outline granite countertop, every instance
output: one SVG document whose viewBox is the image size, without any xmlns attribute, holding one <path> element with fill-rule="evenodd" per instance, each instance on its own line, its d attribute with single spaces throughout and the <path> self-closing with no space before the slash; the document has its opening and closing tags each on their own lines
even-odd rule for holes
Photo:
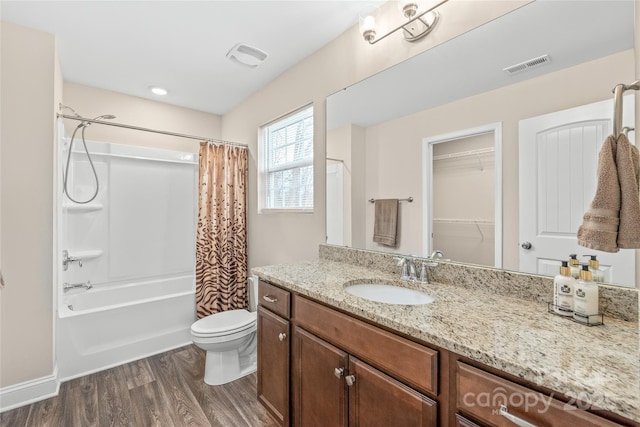
<svg viewBox="0 0 640 427">
<path fill-rule="evenodd" d="M 638 323 L 605 318 L 605 325 L 588 327 L 548 313 L 545 306 L 536 303 L 468 289 L 452 285 L 407 283 L 390 274 L 348 264 L 324 260 L 312 261 L 252 268 L 252 272 L 261 278 L 301 294 L 429 343 L 436 345 L 539 385 L 592 404 L 640 423 L 640 360 Z M 376 282 L 391 282 L 398 285 L 422 290 L 435 298 L 433 303 L 415 306 L 378 303 L 354 296 L 343 290 L 345 286 L 361 281 Z"/>
</svg>

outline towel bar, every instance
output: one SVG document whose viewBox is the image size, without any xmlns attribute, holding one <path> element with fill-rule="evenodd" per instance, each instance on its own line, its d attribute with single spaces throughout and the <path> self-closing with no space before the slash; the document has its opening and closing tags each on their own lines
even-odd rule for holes
<svg viewBox="0 0 640 427">
<path fill-rule="evenodd" d="M 414 199 L 412 198 L 414 197 L 407 197 L 409 198 L 399 199 L 397 200 L 400 201 L 406 201 L 410 203 L 412 203 Z M 368 200 L 370 202 L 368 203 L 373 203 L 377 200 L 373 198 L 372 198 Z"/>
<path fill-rule="evenodd" d="M 613 90 L 614 96 L 614 105 L 613 128 L 613 135 L 617 137 L 622 131 L 623 96 L 623 93 L 628 90 L 640 90 L 640 80 L 637 80 L 629 85 L 621 84 L 616 85 Z"/>
</svg>

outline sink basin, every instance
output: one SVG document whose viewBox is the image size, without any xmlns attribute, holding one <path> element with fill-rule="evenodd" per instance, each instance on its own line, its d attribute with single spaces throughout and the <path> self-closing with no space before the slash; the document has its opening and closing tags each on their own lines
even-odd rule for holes
<svg viewBox="0 0 640 427">
<path fill-rule="evenodd" d="M 393 285 L 377 283 L 362 283 L 352 285 L 345 287 L 345 291 L 353 295 L 370 300 L 389 304 L 416 305 L 428 304 L 434 301 L 432 297 L 423 292 Z"/>
</svg>

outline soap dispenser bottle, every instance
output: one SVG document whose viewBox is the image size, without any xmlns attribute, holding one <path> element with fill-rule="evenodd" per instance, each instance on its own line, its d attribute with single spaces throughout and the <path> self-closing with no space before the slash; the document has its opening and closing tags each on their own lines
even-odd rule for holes
<svg viewBox="0 0 640 427">
<path fill-rule="evenodd" d="M 592 276 L 588 265 L 582 265 L 582 269 L 580 272 L 580 277 L 575 286 L 574 299 L 574 308 L 573 319 L 579 322 L 586 323 L 596 323 L 600 321 L 600 317 L 598 313 L 599 308 L 598 306 L 599 302 L 598 285 L 592 280 Z"/>
<path fill-rule="evenodd" d="M 577 258 L 577 254 L 570 254 L 569 256 L 569 260 L 570 274 L 574 279 L 578 280 L 579 278 L 580 270 L 580 266 L 579 262 Z"/>
<path fill-rule="evenodd" d="M 593 281 L 598 282 L 604 282 L 604 271 L 599 268 L 599 262 L 597 259 L 596 255 L 584 255 L 590 257 L 589 264 L 589 271 L 591 271 Z"/>
<path fill-rule="evenodd" d="M 562 265 L 560 268 L 560 273 L 554 277 L 554 312 L 564 316 L 572 316 L 574 308 L 573 299 L 573 295 L 576 283 L 576 281 L 570 274 L 570 269 L 567 261 L 562 261 Z"/>
</svg>

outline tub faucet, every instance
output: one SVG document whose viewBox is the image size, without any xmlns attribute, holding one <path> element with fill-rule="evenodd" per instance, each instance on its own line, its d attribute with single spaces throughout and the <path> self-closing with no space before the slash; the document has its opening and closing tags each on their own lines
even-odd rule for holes
<svg viewBox="0 0 640 427">
<path fill-rule="evenodd" d="M 92 284 L 88 280 L 86 283 L 84 282 L 75 283 L 71 284 L 65 282 L 63 285 L 63 291 L 66 292 L 72 289 L 81 288 L 88 290 L 92 288 Z"/>
<path fill-rule="evenodd" d="M 62 259 L 63 270 L 65 271 L 67 270 L 70 263 L 77 262 L 79 267 L 82 267 L 82 258 L 77 257 L 73 257 L 69 255 L 69 251 L 67 250 L 63 250 L 63 261 Z"/>
</svg>

